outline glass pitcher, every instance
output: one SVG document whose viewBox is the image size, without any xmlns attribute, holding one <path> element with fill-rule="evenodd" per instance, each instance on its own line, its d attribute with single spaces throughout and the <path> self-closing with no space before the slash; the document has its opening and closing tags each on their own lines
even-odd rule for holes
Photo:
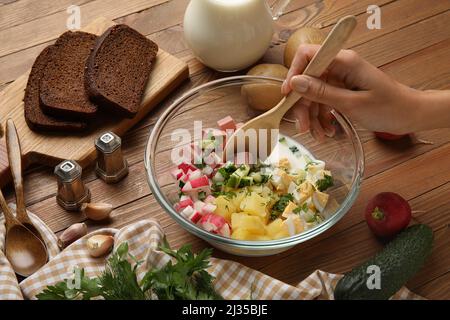
<svg viewBox="0 0 450 320">
<path fill-rule="evenodd" d="M 274 32 L 273 23 L 282 13 L 290 0 L 277 0 L 271 8 L 265 0 L 191 0 L 186 10 L 184 18 L 184 33 L 186 42 L 197 58 L 206 65 L 216 70 L 224 72 L 231 72 L 243 69 L 253 64 L 261 58 L 269 47 Z"/>
</svg>

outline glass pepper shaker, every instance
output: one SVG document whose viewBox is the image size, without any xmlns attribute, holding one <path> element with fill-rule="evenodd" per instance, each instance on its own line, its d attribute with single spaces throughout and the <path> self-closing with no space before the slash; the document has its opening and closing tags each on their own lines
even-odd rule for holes
<svg viewBox="0 0 450 320">
<path fill-rule="evenodd" d="M 95 142 L 95 144 L 97 151 L 97 161 L 95 170 L 98 176 L 107 183 L 116 183 L 125 177 L 128 173 L 128 163 L 123 157 L 121 147 L 121 138 L 112 132 L 105 132 L 99 136 Z"/>
<path fill-rule="evenodd" d="M 91 195 L 90 190 L 86 187 L 81 178 L 82 172 L 82 168 L 76 161 L 70 160 L 65 160 L 56 166 L 54 172 L 57 177 L 58 189 L 56 198 L 58 204 L 66 210 L 71 211 L 75 211 L 79 210 L 82 204 L 90 201 Z"/>
</svg>

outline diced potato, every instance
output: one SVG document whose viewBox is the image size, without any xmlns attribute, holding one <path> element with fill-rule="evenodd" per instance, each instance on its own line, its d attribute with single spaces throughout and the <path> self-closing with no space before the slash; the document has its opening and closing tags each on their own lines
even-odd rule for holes
<svg viewBox="0 0 450 320">
<path fill-rule="evenodd" d="M 272 239 L 268 236 L 263 235 L 259 235 L 249 232 L 249 230 L 245 229 L 237 229 L 232 231 L 231 238 L 239 240 L 256 241 L 260 241 L 268 240 Z"/>
<path fill-rule="evenodd" d="M 319 212 L 323 212 L 327 204 L 329 197 L 329 195 L 325 193 L 319 191 L 315 191 L 312 196 L 312 201 L 315 207 Z"/>
<path fill-rule="evenodd" d="M 265 226 L 262 220 L 259 216 L 252 216 L 245 213 L 233 213 L 231 219 L 232 230 L 245 229 L 251 233 L 259 235 L 265 235 Z"/>
<path fill-rule="evenodd" d="M 268 236 L 272 239 L 278 239 L 282 238 L 289 237 L 289 233 L 287 228 L 282 219 L 278 218 L 266 226 L 266 232 Z"/>
<path fill-rule="evenodd" d="M 235 208 L 239 208 L 242 201 L 248 192 L 249 191 L 245 188 L 241 190 L 237 192 L 236 191 L 236 196 L 232 197 L 231 200 L 231 201 L 235 207 Z"/>
<path fill-rule="evenodd" d="M 223 217 L 227 222 L 231 222 L 231 215 L 232 213 L 237 211 L 237 207 L 231 202 L 231 199 L 229 199 L 224 196 L 220 196 L 216 198 L 215 202 L 216 206 L 217 206 L 215 211 L 213 212 Z"/>
<path fill-rule="evenodd" d="M 282 217 L 287 218 L 288 215 L 293 213 L 293 210 L 297 208 L 297 206 L 294 202 L 290 201 L 289 201 L 288 205 L 285 208 L 285 209 L 282 214 Z"/>
<path fill-rule="evenodd" d="M 256 215 L 264 218 L 268 215 L 267 214 L 266 210 L 267 200 L 256 193 L 251 191 L 250 195 L 246 196 L 242 201 L 240 205 L 240 210 L 252 215 Z"/>
<path fill-rule="evenodd" d="M 281 180 L 285 190 L 286 189 L 287 189 L 291 182 L 293 182 L 295 179 L 295 177 L 283 171 L 281 175 Z"/>
<path fill-rule="evenodd" d="M 298 189 L 299 195 L 299 204 L 301 204 L 306 201 L 309 197 L 311 197 L 314 191 L 314 187 L 310 182 L 306 181 L 300 185 Z"/>
<path fill-rule="evenodd" d="M 299 233 L 303 232 L 304 230 L 303 224 L 300 218 L 297 214 L 290 214 L 287 218 L 287 219 L 283 221 L 283 225 L 287 228 L 289 236 L 292 236 Z"/>
<path fill-rule="evenodd" d="M 279 167 L 287 170 L 288 169 L 292 166 L 291 165 L 288 159 L 289 158 L 284 157 L 280 159 L 278 165 Z"/>
</svg>

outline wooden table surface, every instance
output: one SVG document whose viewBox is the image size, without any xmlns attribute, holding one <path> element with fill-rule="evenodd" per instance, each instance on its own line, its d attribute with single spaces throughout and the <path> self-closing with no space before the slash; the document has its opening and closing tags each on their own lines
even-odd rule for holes
<svg viewBox="0 0 450 320">
<path fill-rule="evenodd" d="M 350 212 L 335 226 L 318 237 L 276 256 L 261 258 L 242 258 L 215 251 L 216 256 L 235 260 L 291 284 L 296 284 L 316 269 L 337 273 L 346 272 L 381 249 L 381 244 L 373 237 L 363 218 L 363 210 L 369 198 L 381 191 L 396 191 L 409 201 L 414 211 L 413 221 L 430 225 L 434 229 L 435 241 L 432 254 L 425 266 L 407 285 L 412 291 L 432 299 L 450 299 L 450 128 L 418 133 L 419 138 L 432 141 L 434 144 L 414 144 L 407 140 L 386 144 L 375 139 L 372 133 L 359 129 L 365 152 L 366 164 L 365 177 L 359 197 Z M 120 227 L 143 218 L 154 218 L 160 221 L 172 246 L 177 247 L 184 243 L 192 243 L 196 250 L 208 245 L 181 229 L 157 204 L 147 185 L 143 161 L 144 149 L 149 133 L 156 121 L 159 113 L 172 101 L 188 89 L 211 80 L 224 76 L 205 67 L 195 59 L 184 41 L 181 22 L 189 0 L 0 0 L 0 91 L 30 67 L 38 53 L 64 31 L 68 5 L 75 4 L 81 7 L 81 23 L 85 25 L 100 15 L 121 23 L 126 23 L 158 43 L 160 47 L 187 62 L 190 68 L 190 81 L 185 83 L 153 112 L 123 137 L 124 154 L 130 165 L 130 175 L 118 184 L 108 185 L 97 179 L 91 167 L 84 170 L 84 179 L 91 191 L 95 202 L 107 202 L 115 205 L 112 220 L 107 224 L 87 222 L 90 229 L 106 226 Z M 278 23 L 276 36 L 263 61 L 281 64 L 284 43 L 291 30 L 305 25 L 319 27 L 328 31 L 340 16 L 355 14 L 359 23 L 349 45 L 372 63 L 402 82 L 419 89 L 450 89 L 450 0 L 293 0 Z M 56 182 L 52 173 L 54 169 L 39 166 L 27 170 L 25 181 L 27 208 L 45 221 L 57 234 L 73 223 L 86 220 L 81 214 L 64 212 L 55 202 Z M 379 31 L 366 29 L 367 7 L 375 3 L 381 7 L 382 27 Z M 6 190 L 8 200 L 14 200 L 10 186 Z"/>
</svg>

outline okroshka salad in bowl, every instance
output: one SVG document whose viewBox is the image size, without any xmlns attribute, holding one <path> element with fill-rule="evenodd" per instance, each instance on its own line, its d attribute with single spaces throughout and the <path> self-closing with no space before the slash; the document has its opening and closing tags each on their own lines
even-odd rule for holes
<svg viewBox="0 0 450 320">
<path fill-rule="evenodd" d="M 261 161 L 248 152 L 236 155 L 234 162 L 229 161 L 225 162 L 214 150 L 221 147 L 228 134 L 237 128 L 231 116 L 218 121 L 220 129 L 205 129 L 203 139 L 192 144 L 192 152 L 195 157 L 196 150 L 203 155 L 200 161 L 182 162 L 170 172 L 179 187 L 179 201 L 174 204 L 175 210 L 184 218 L 208 232 L 239 240 L 273 240 L 293 236 L 308 230 L 323 222 L 337 206 L 336 202 L 326 193 L 326 189 L 333 186 L 333 177 L 323 161 L 314 158 L 304 147 L 287 137 L 279 135 L 278 141 L 269 157 Z M 220 124 L 226 122 L 227 126 Z"/>
<path fill-rule="evenodd" d="M 317 141 L 308 134 L 298 134 L 294 120 L 286 116 L 272 142 L 271 152 L 263 156 L 257 151 L 264 148 L 254 148 L 251 141 L 249 149 L 224 158 L 223 150 L 228 137 L 243 123 L 255 116 L 255 111 L 249 107 L 249 96 L 243 93 L 245 88 L 260 88 L 268 92 L 281 86 L 282 80 L 265 77 L 239 76 L 214 81 L 191 90 L 169 106 L 153 128 L 146 148 L 145 163 L 149 184 L 157 201 L 182 228 L 203 239 L 221 250 L 238 255 L 257 256 L 276 254 L 314 237 L 328 229 L 341 219 L 350 208 L 358 194 L 364 167 L 362 147 L 354 128 L 342 115 L 333 111 L 335 134 L 322 141 Z"/>
</svg>

